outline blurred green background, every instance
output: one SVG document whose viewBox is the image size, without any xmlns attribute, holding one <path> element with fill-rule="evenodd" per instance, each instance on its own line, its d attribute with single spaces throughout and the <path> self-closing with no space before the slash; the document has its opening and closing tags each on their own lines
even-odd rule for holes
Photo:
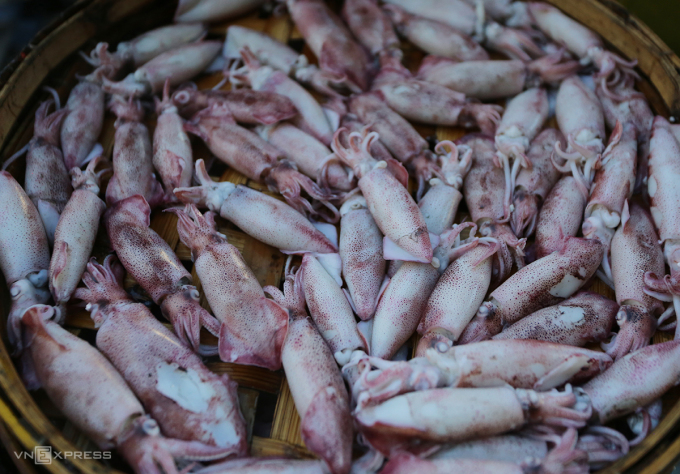
<svg viewBox="0 0 680 474">
<path fill-rule="evenodd" d="M 619 0 L 627 9 L 646 24 L 674 51 L 680 55 L 680 0 Z"/>
</svg>

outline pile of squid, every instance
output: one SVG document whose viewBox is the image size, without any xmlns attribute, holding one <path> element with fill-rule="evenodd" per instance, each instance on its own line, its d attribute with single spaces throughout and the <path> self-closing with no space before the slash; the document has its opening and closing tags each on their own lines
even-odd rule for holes
<svg viewBox="0 0 680 474">
<path fill-rule="evenodd" d="M 56 90 L 36 111 L 33 139 L 5 164 L 0 176 L 0 264 L 12 297 L 7 332 L 27 388 L 43 390 L 67 418 L 102 449 L 116 449 L 136 473 L 364 473 L 581 473 L 608 465 L 642 441 L 661 419 L 661 396 L 680 380 L 680 327 L 672 319 L 680 310 L 680 127 L 653 113 L 636 86 L 635 64 L 606 49 L 601 37 L 546 3 L 501 0 L 345 0 L 341 6 L 317 0 L 288 0 L 271 9 L 261 0 L 180 0 L 174 23 L 114 46 L 102 42 L 83 58 L 94 68 L 71 90 L 63 108 Z M 247 431 L 233 380 L 206 368 L 206 358 L 284 371 L 299 415 L 302 440 L 318 460 L 248 458 Z M 262 287 L 237 248 L 217 229 L 220 218 L 287 255 L 283 287 Z M 308 57 L 260 31 L 229 25 L 225 38 L 209 38 L 206 23 L 224 21 L 258 9 L 275 15 L 286 9 L 310 51 Z M 149 226 L 153 209 L 175 214 L 179 239 L 190 249 L 194 272 L 188 271 L 170 246 Z M 84 305 L 97 329 L 94 346 L 62 327 L 71 309 Z M 218 161 L 269 189 L 269 193 L 209 176 L 209 168 Z M 456 141 L 423 138 L 412 123 L 470 129 Z M 117 116 L 112 156 L 99 144 L 106 109 Z M 215 88 L 201 91 L 191 80 L 205 73 L 223 78 Z M 423 55 L 415 73 L 403 65 L 406 44 Z M 615 301 L 587 290 L 597 278 L 614 289 Z M 212 158 L 194 160 L 191 141 L 205 143 Z M 649 345 L 655 332 L 676 330 L 675 340 Z M 96 239 L 110 251 L 102 261 L 92 257 Z M 127 273 L 142 290 L 127 292 L 122 281 Z M 25 153 L 24 185 L 18 160 Z"/>
</svg>

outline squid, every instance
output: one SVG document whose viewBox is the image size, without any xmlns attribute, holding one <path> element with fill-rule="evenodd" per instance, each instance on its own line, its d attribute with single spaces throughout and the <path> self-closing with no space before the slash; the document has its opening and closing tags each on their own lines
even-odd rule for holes
<svg viewBox="0 0 680 474">
<path fill-rule="evenodd" d="M 325 224 L 313 224 L 297 211 L 282 201 L 250 188 L 229 182 L 214 182 L 208 174 L 203 159 L 198 159 L 195 165 L 195 175 L 199 184 L 198 186 L 186 188 L 177 188 L 173 191 L 180 201 L 187 204 L 192 203 L 215 212 L 225 219 L 229 220 L 250 236 L 285 253 L 295 253 L 314 252 L 320 255 L 338 253 L 336 228 Z"/>
<path fill-rule="evenodd" d="M 180 0 L 173 20 L 178 23 L 195 22 L 215 22 L 236 17 L 258 8 L 264 3 L 264 0 L 240 0 L 225 2 L 218 0 Z"/>
<path fill-rule="evenodd" d="M 585 209 L 584 219 L 582 230 L 584 237 L 598 239 L 605 247 L 605 255 L 602 265 L 604 276 L 609 282 L 613 282 L 609 253 L 612 238 L 621 221 L 621 217 L 625 204 L 632 196 L 634 190 L 637 155 L 637 146 L 636 133 L 632 124 L 628 123 L 625 127 L 619 122 L 612 132 L 608 146 L 602 157 L 602 167 L 596 172 L 588 203 Z"/>
<path fill-rule="evenodd" d="M 373 132 L 361 134 L 354 132 L 347 135 L 347 147 L 340 142 L 345 129 L 340 128 L 335 134 L 332 149 L 338 158 L 345 164 L 351 167 L 358 178 L 358 186 L 367 202 L 368 208 L 378 227 L 384 235 L 383 246 L 383 257 L 387 260 L 398 260 L 431 263 L 433 258 L 433 248 L 426 224 L 418 206 L 408 192 L 387 169 L 387 164 L 383 161 L 378 162 L 370 155 L 371 142 L 378 139 L 378 134 Z"/>
<path fill-rule="evenodd" d="M 328 74 L 336 84 L 341 85 L 355 93 L 365 91 L 368 87 L 371 67 L 368 53 L 355 39 L 339 17 L 334 14 L 323 0 L 286 0 L 286 4 L 293 21 L 301 33 L 309 47 L 318 59 L 320 69 Z"/>
<path fill-rule="evenodd" d="M 552 426 L 579 428 L 584 426 L 592 414 L 587 403 L 579 403 L 570 386 L 564 391 L 536 392 L 532 390 L 516 389 L 506 386 L 489 388 L 442 388 L 418 391 L 396 396 L 378 405 L 365 407 L 355 412 L 355 420 L 363 437 L 374 449 L 387 456 L 402 450 L 416 450 L 421 452 L 443 443 L 466 441 L 472 437 L 493 436 L 533 424 L 544 424 Z"/>
<path fill-rule="evenodd" d="M 356 187 L 353 178 L 350 172 L 335 159 L 331 150 L 316 138 L 288 122 L 284 122 L 270 126 L 261 126 L 256 129 L 257 133 L 269 143 L 284 153 L 287 159 L 296 164 L 299 170 L 309 177 L 316 179 L 325 193 L 332 194 L 332 190 L 345 191 L 350 191 Z"/>
<path fill-rule="evenodd" d="M 163 101 L 155 98 L 157 119 L 153 137 L 153 154 L 152 163 L 160 175 L 165 191 L 164 201 L 169 202 L 178 201 L 173 193 L 174 188 L 190 186 L 193 172 L 193 154 L 190 141 L 184 129 L 183 119 L 179 116 L 177 108 L 171 100 L 169 93 L 169 79 L 163 90 Z"/>
<path fill-rule="evenodd" d="M 340 208 L 341 219 L 340 224 L 339 253 L 342 264 L 342 274 L 347 285 L 346 295 L 358 317 L 363 321 L 369 320 L 373 317 L 385 284 L 386 262 L 382 254 L 383 236 L 369 210 L 366 200 L 359 194 L 354 194 Z"/>
<path fill-rule="evenodd" d="M 261 366 L 273 370 L 281 368 L 281 349 L 287 328 L 288 318 L 287 312 L 274 302 L 266 298 L 259 283 L 236 247 L 228 243 L 225 236 L 216 230 L 213 212 L 202 215 L 194 205 L 189 205 L 185 211 L 172 209 L 178 217 L 178 232 L 181 241 L 191 249 L 194 268 L 200 281 L 207 300 L 215 316 L 220 322 L 218 351 L 222 361 Z"/>
<path fill-rule="evenodd" d="M 565 143 L 563 135 L 557 129 L 549 128 L 542 131 L 532 142 L 527 154 L 527 160 L 532 164 L 531 168 L 524 168 L 518 174 L 513 192 L 513 209 L 510 223 L 514 233 L 519 236 L 528 237 L 533 234 L 536 227 L 536 223 L 540 208 L 550 191 L 561 177 L 561 173 L 553 166 L 551 158 L 555 142 Z"/>
<path fill-rule="evenodd" d="M 675 311 L 676 319 L 680 313 L 680 211 L 677 204 L 680 198 L 680 190 L 677 185 L 680 174 L 680 145 L 677 126 L 672 126 L 664 118 L 657 116 L 654 123 L 650 147 L 649 172 L 647 187 L 651 203 L 650 211 L 659 234 L 660 240 L 663 245 L 664 257 L 670 269 L 670 275 L 662 276 L 662 272 L 656 274 L 650 273 L 645 275 L 645 283 L 648 287 L 648 291 L 664 301 L 672 301 L 674 309 L 668 311 Z M 676 336 L 680 335 L 680 324 L 676 324 Z"/>
<path fill-rule="evenodd" d="M 433 20 L 408 13 L 405 9 L 393 4 L 388 4 L 382 8 L 394 24 L 399 34 L 407 39 L 418 48 L 430 54 L 461 61 L 489 60 L 489 56 L 485 49 L 471 37 L 446 23 L 440 18 Z"/>
<path fill-rule="evenodd" d="M 525 3 L 512 0 L 482 0 L 481 3 L 484 8 L 485 16 L 512 27 L 529 27 L 531 23 Z M 478 8 L 478 2 L 475 0 L 464 0 L 473 7 Z"/>
<path fill-rule="evenodd" d="M 472 165 L 464 180 L 463 192 L 472 221 L 476 223 L 482 235 L 496 239 L 500 247 L 494 258 L 492 274 L 492 281 L 499 283 L 509 276 L 513 263 L 513 255 L 518 268 L 523 266 L 523 250 L 525 243 L 525 239 L 518 239 L 507 224 L 510 216 L 506 213 L 507 209 L 504 205 L 505 181 L 503 171 L 495 165 L 496 153 L 493 138 L 482 135 L 467 135 L 456 142 L 457 146 L 466 145 L 472 149 Z"/>
<path fill-rule="evenodd" d="M 357 365 L 359 376 L 352 386 L 352 392 L 359 411 L 365 407 L 378 404 L 404 393 L 446 387 L 494 387 L 510 386 L 515 388 L 542 391 L 553 389 L 567 383 L 582 383 L 607 370 L 613 362 L 611 357 L 601 352 L 541 341 L 511 339 L 480 342 L 451 347 L 446 344 L 438 344 L 426 350 L 424 355 L 407 361 L 392 362 L 375 357 L 362 357 L 358 354 L 353 357 L 353 364 Z M 350 366 L 343 370 L 352 370 Z"/>
<path fill-rule="evenodd" d="M 298 171 L 296 165 L 285 159 L 282 152 L 253 132 L 236 124 L 229 110 L 225 105 L 215 104 L 197 114 L 192 121 L 185 124 L 185 130 L 200 137 L 216 157 L 248 178 L 258 182 L 264 182 L 273 191 L 280 192 L 289 204 L 301 213 L 308 213 L 313 216 L 322 216 L 332 221 L 337 219 L 337 209 L 327 201 L 335 196 L 326 193 L 312 180 Z M 301 195 L 302 190 L 306 191 L 311 198 L 321 201 L 330 211 L 331 217 L 317 211 L 307 199 Z"/>
<path fill-rule="evenodd" d="M 492 60 L 456 61 L 447 57 L 433 56 L 426 56 L 421 63 L 416 77 L 421 80 L 434 83 L 462 93 L 469 97 L 484 100 L 492 100 L 515 96 L 520 93 L 526 88 L 537 87 L 543 84 L 554 84 L 577 72 L 581 66 L 577 61 L 564 60 L 562 51 L 559 51 L 529 62 L 518 60 Z"/>
<path fill-rule="evenodd" d="M 545 441 L 518 434 L 506 434 L 497 436 L 478 439 L 446 446 L 428 458 L 433 459 L 474 459 L 522 463 L 526 458 L 543 459 L 548 453 L 548 447 Z"/>
<path fill-rule="evenodd" d="M 250 457 L 252 458 L 234 459 L 210 465 L 199 469 L 193 472 L 197 474 L 222 474 L 225 472 L 236 474 L 242 473 L 247 474 L 267 474 L 271 473 L 282 474 L 326 474 L 326 466 L 324 462 L 320 460 L 273 458 L 266 458 Z"/>
<path fill-rule="evenodd" d="M 577 181 L 579 188 L 587 195 L 593 180 L 595 171 L 601 166 L 601 155 L 604 150 L 605 126 L 603 111 L 599 100 L 593 91 L 577 76 L 571 76 L 561 81 L 556 100 L 556 116 L 559 128 L 567 139 L 567 150 L 562 150 L 559 143 L 555 143 L 555 154 L 566 161 L 561 165 L 554 164 L 561 172 L 571 172 Z"/>
<path fill-rule="evenodd" d="M 223 104 L 227 106 L 237 122 L 252 125 L 262 124 L 269 125 L 295 117 L 298 113 L 297 109 L 293 103 L 288 97 L 270 91 L 259 91 L 243 88 L 226 91 L 220 90 L 197 90 L 193 84 L 178 88 L 172 95 L 172 100 L 182 117 L 189 119 L 202 110 L 209 107 L 214 103 Z"/>
<path fill-rule="evenodd" d="M 600 241 L 572 237 L 565 240 L 561 249 L 522 268 L 489 295 L 489 300 L 481 305 L 477 313 L 458 341 L 462 344 L 487 339 L 499 333 L 505 325 L 512 324 L 535 311 L 554 304 L 572 295 L 592 277 L 602 261 L 604 250 Z"/>
<path fill-rule="evenodd" d="M 123 266 L 147 293 L 155 303 L 159 305 L 163 314 L 172 324 L 175 332 L 182 342 L 197 350 L 199 349 L 200 329 L 203 326 L 216 336 L 220 332 L 220 323 L 199 304 L 199 292 L 192 283 L 192 278 L 168 244 L 155 232 L 149 227 L 151 208 L 141 195 L 135 195 L 118 202 L 107 210 L 104 216 L 104 221 L 111 244 Z"/>
<path fill-rule="evenodd" d="M 286 265 L 286 274 L 283 292 L 274 286 L 265 286 L 265 290 L 278 304 L 289 309 L 291 319 L 282 349 L 282 363 L 296 408 L 301 418 L 300 428 L 303 442 L 308 449 L 322 459 L 332 474 L 349 474 L 352 461 L 352 440 L 353 436 L 349 397 L 332 352 L 306 314 L 302 274 L 290 269 L 290 258 Z"/>
<path fill-rule="evenodd" d="M 102 157 L 97 157 L 89 163 L 84 173 L 78 167 L 71 168 L 72 183 L 74 190 L 63 211 L 55 232 L 54 246 L 49 268 L 49 287 L 55 303 L 60 306 L 68 302 L 79 283 L 93 249 L 99 226 L 100 219 L 106 208 L 105 203 L 99 198 L 100 186 L 100 178 L 110 169 L 104 169 L 98 172 L 94 170 L 102 162 Z"/>
<path fill-rule="evenodd" d="M 61 214 L 72 192 L 72 188 L 68 171 L 65 165 L 62 152 L 59 147 L 60 139 L 60 127 L 69 110 L 61 109 L 49 114 L 49 110 L 54 101 L 50 100 L 42 103 L 35 114 L 34 135 L 28 145 L 24 186 L 26 193 L 33 202 L 39 213 L 45 228 L 50 245 L 54 242 L 54 233 Z M 10 157 L 4 164 L 3 170 L 12 162 L 14 157 Z"/>
<path fill-rule="evenodd" d="M 540 88 L 533 88 L 519 94 L 508 102 L 504 113 L 496 131 L 495 142 L 497 150 L 496 157 L 496 164 L 503 169 L 505 177 L 505 196 L 504 201 L 507 216 L 512 210 L 512 199 L 515 189 L 517 176 L 521 168 L 531 168 L 532 164 L 526 154 L 532 141 L 541 130 L 549 114 L 549 104 L 547 90 Z"/>
<path fill-rule="evenodd" d="M 479 17 L 474 7 L 469 6 L 464 0 L 455 0 L 451 1 L 445 0 L 388 0 L 386 4 L 397 6 L 409 13 L 416 16 L 425 18 L 430 20 L 444 22 L 453 28 L 467 35 L 482 35 L 483 19 Z"/>
<path fill-rule="evenodd" d="M 165 83 L 169 78 L 170 86 L 177 86 L 199 74 L 209 65 L 218 54 L 222 47 L 221 43 L 217 41 L 202 41 L 179 46 L 160 54 L 136 69 L 121 81 L 115 82 L 103 77 L 103 90 L 108 93 L 120 95 L 126 97 L 137 97 L 148 94 L 154 94 L 162 91 Z"/>
<path fill-rule="evenodd" d="M 665 271 L 664 257 L 652 219 L 646 210 L 635 202 L 624 208 L 621 224 L 617 230 L 611 242 L 612 262 L 612 273 L 617 302 L 621 305 L 616 317 L 620 330 L 611 343 L 604 346 L 608 354 L 617 359 L 629 353 L 646 346 L 656 329 L 657 323 L 655 316 L 663 311 L 663 305 L 659 300 L 645 293 L 644 275 L 648 273 L 661 274 Z"/>
<path fill-rule="evenodd" d="M 23 377 L 28 388 L 34 390 L 42 387 L 56 407 L 85 435 L 103 450 L 115 448 L 137 473 L 165 474 L 178 474 L 175 461 L 204 460 L 209 461 L 224 456 L 224 449 L 205 445 L 199 442 L 163 437 L 155 419 L 148 415 L 123 378 L 103 355 L 86 341 L 81 339 L 62 328 L 51 319 L 55 316 L 54 308 L 43 305 L 35 305 L 25 312 L 22 318 L 25 336 L 26 353 L 23 359 Z"/>
<path fill-rule="evenodd" d="M 496 105 L 468 102 L 465 95 L 434 83 L 429 83 L 417 79 L 395 59 L 383 62 L 380 73 L 376 77 L 371 86 L 372 90 L 381 92 L 386 103 L 394 110 L 408 120 L 437 125 L 456 125 L 468 128 L 479 127 L 484 133 L 493 134 L 500 120 L 500 111 L 503 109 Z"/>
<path fill-rule="evenodd" d="M 505 328 L 500 333 L 493 336 L 492 340 L 509 339 L 531 339 L 579 347 L 585 346 L 588 342 L 603 342 L 611 335 L 611 329 L 619 311 L 619 307 L 617 303 L 596 293 L 582 291 L 556 305 L 541 309 L 521 319 L 517 322 Z"/>
<path fill-rule="evenodd" d="M 400 49 L 400 43 L 390 19 L 383 11 L 375 0 L 348 0 L 343 3 L 342 17 L 349 29 L 366 50 L 374 56 L 380 56 L 384 55 L 401 57 L 403 53 Z"/>
<path fill-rule="evenodd" d="M 160 182 L 156 179 L 153 169 L 153 150 L 148 128 L 141 122 L 144 116 L 144 112 L 139 101 L 135 100 L 128 101 L 120 96 L 112 96 L 109 106 L 119 119 L 114 123 L 116 128 L 113 153 L 113 174 L 106 188 L 106 201 L 109 206 L 134 195 L 142 195 L 150 207 L 154 208 L 164 202 L 165 196 Z"/>
<path fill-rule="evenodd" d="M 454 227 L 440 236 L 438 245 L 434 250 L 434 256 L 432 263 L 406 262 L 401 265 L 389 282 L 381 298 L 376 311 L 373 324 L 370 348 L 370 355 L 385 359 L 391 359 L 417 328 L 431 294 L 441 274 L 447 269 L 449 262 L 480 243 L 474 236 L 476 228 L 473 223 L 468 222 Z M 472 227 L 470 239 L 460 240 L 460 231 Z"/>
<path fill-rule="evenodd" d="M 148 31 L 128 41 L 118 43 L 115 53 L 108 51 L 109 44 L 100 42 L 91 52 L 89 56 L 83 57 L 94 67 L 107 66 L 112 68 L 111 76 L 115 76 L 117 72 L 128 66 L 139 67 L 165 52 L 180 46 L 200 40 L 207 34 L 207 28 L 202 23 L 186 23 L 165 26 Z"/>
<path fill-rule="evenodd" d="M 226 374 L 218 375 L 208 370 L 197 355 L 192 352 L 141 303 L 135 303 L 122 288 L 122 272 L 116 268 L 114 257 L 109 255 L 102 266 L 93 259 L 88 265 L 83 278 L 86 288 L 77 289 L 76 297 L 85 301 L 97 328 L 96 346 L 118 370 L 148 412 L 157 422 L 165 436 L 189 441 L 207 450 L 217 451 L 214 458 L 247 455 L 246 426 L 238 406 L 237 384 Z"/>
<path fill-rule="evenodd" d="M 566 239 L 576 236 L 583 221 L 583 214 L 588 198 L 574 176 L 563 176 L 554 186 L 547 196 L 538 216 L 535 237 L 535 249 L 536 257 L 540 259 L 562 248 Z"/>
<path fill-rule="evenodd" d="M 17 354 L 24 349 L 21 334 L 21 318 L 26 309 L 33 305 L 47 302 L 50 297 L 48 286 L 48 269 L 50 265 L 50 250 L 46 232 L 38 211 L 20 184 L 7 171 L 0 171 L 0 229 L 0 266 L 7 284 L 12 301 L 7 318 L 7 335 Z"/>
<path fill-rule="evenodd" d="M 605 88 L 620 81 L 639 78 L 633 69 L 638 61 L 627 61 L 615 54 L 605 49 L 601 37 L 591 30 L 572 19 L 555 7 L 542 2 L 528 2 L 528 8 L 532 22 L 540 30 L 557 43 L 565 47 L 580 59 L 582 63 L 587 64 L 592 63 L 598 70 L 596 77 L 601 85 Z"/>
</svg>

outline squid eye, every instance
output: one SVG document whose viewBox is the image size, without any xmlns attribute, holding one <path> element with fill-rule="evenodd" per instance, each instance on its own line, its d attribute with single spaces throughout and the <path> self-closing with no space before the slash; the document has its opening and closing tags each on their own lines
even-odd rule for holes
<svg viewBox="0 0 680 474">
<path fill-rule="evenodd" d="M 616 321 L 620 324 L 626 321 L 627 319 L 627 313 L 623 310 L 621 310 L 617 313 L 616 317 Z"/>
<path fill-rule="evenodd" d="M 144 433 L 150 436 L 156 436 L 160 435 L 160 430 L 156 421 L 152 419 L 148 419 L 143 422 L 142 429 Z"/>
<path fill-rule="evenodd" d="M 439 341 L 435 346 L 436 350 L 440 353 L 442 353 L 442 354 L 447 352 L 449 348 L 449 345 L 446 343 L 442 341 Z"/>
</svg>

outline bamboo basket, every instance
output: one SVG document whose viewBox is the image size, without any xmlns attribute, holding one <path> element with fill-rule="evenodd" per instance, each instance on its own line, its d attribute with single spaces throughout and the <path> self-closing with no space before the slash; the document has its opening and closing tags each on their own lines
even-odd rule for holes
<svg viewBox="0 0 680 474">
<path fill-rule="evenodd" d="M 41 32 L 0 75 L 0 156 L 8 157 L 31 139 L 33 131 L 33 116 L 40 100 L 46 99 L 41 85 L 55 87 L 64 101 L 77 81 L 75 74 L 90 72 L 91 68 L 76 54 L 79 50 L 89 51 L 98 41 L 105 40 L 114 44 L 171 21 L 176 3 L 152 0 L 82 0 L 63 13 L 57 21 Z M 656 114 L 680 119 L 680 59 L 651 31 L 616 2 L 609 0 L 548 0 L 585 25 L 600 33 L 612 48 L 626 57 L 638 59 L 642 80 L 638 85 L 648 98 Z M 33 451 L 35 446 L 49 446 L 61 453 L 98 449 L 69 423 L 51 404 L 43 392 L 29 393 L 24 387 L 10 354 L 5 330 L 10 298 L 4 282 L 0 282 L 0 439 L 22 473 L 37 472 L 32 460 L 19 461 L 12 452 Z M 300 421 L 283 373 L 211 360 L 207 364 L 212 371 L 229 374 L 239 385 L 239 399 L 249 427 L 249 443 L 252 456 L 314 457 L 305 448 L 299 433 Z M 661 473 L 670 471 L 680 456 L 680 392 L 672 390 L 664 398 L 664 415 L 658 427 L 625 457 L 601 472 Z M 231 224 L 221 219 L 217 226 L 241 252 L 262 285 L 280 285 L 283 276 L 284 254 L 247 236 Z M 228 24 L 239 24 L 265 32 L 314 58 L 288 16 L 274 17 L 255 12 L 232 22 L 211 26 L 210 36 L 223 36 Z M 92 473 L 112 473 L 127 469 L 114 455 L 113 460 L 104 462 L 85 459 L 55 460 L 44 468 L 53 473 L 81 472 Z M 176 226 L 176 216 L 155 211 L 150 226 L 167 241 L 187 267 L 191 269 L 190 250 L 179 242 Z M 67 314 L 66 328 L 92 341 L 95 331 L 87 312 L 73 307 Z M 223 166 L 216 165 L 210 170 L 215 179 L 243 184 L 267 192 L 266 188 Z M 465 132 L 456 128 L 417 126 L 423 136 L 435 136 L 439 139 L 456 139 Z M 103 135 L 100 140 L 109 159 L 113 148 L 113 116 L 107 113 Z M 417 67 L 422 54 L 404 43 L 405 65 Z M 100 230 L 94 252 L 99 259 L 108 252 L 106 234 Z M 221 79 L 216 75 L 199 78 L 199 88 L 211 87 Z M 194 158 L 210 158 L 208 150 L 195 139 Z M 23 183 L 24 163 L 18 161 L 9 169 Z M 596 280 L 593 289 L 613 298 L 612 291 Z M 126 289 L 139 292 L 135 282 L 128 276 L 125 281 Z M 666 335 L 656 335 L 655 342 L 671 339 Z M 192 271 L 195 283 L 201 288 L 196 273 Z M 209 308 L 203 297 L 201 303 Z"/>
</svg>

